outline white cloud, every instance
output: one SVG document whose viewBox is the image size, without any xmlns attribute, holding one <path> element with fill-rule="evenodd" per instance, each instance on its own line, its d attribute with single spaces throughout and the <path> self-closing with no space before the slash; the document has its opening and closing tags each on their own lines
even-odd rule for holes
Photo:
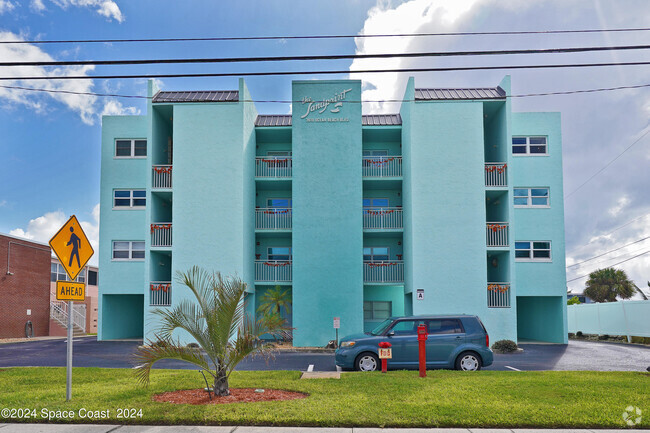
<svg viewBox="0 0 650 433">
<path fill-rule="evenodd" d="M 625 195 L 623 195 L 623 196 L 619 198 L 616 204 L 608 210 L 608 213 L 613 217 L 615 217 L 619 215 L 630 203 L 630 199 Z"/>
<path fill-rule="evenodd" d="M 16 4 L 8 0 L 0 0 L 0 15 L 1 15 L 6 12 L 11 12 L 16 6 Z"/>
<path fill-rule="evenodd" d="M 30 220 L 25 229 L 21 228 L 17 228 L 9 232 L 10 235 L 24 238 L 40 242 L 47 243 L 66 221 L 69 217 L 64 214 L 60 209 L 56 211 L 49 212 L 37 218 Z M 90 260 L 90 264 L 96 266 L 98 262 L 99 240 L 99 203 L 93 207 L 91 213 L 92 221 L 79 221 L 95 252 L 94 256 Z"/>
<path fill-rule="evenodd" d="M 110 99 L 105 102 L 101 115 L 136 115 L 140 114 L 140 110 L 136 107 L 124 107 L 118 100 Z"/>
<path fill-rule="evenodd" d="M 8 203 L 7 200 L 1 200 L 0 203 L 0 207 L 4 207 L 7 206 Z"/>
<path fill-rule="evenodd" d="M 95 66 L 64 67 L 52 69 L 35 66 L 5 67 L 0 72 L 0 76 L 18 77 L 18 79 L 1 83 L 8 86 L 17 86 L 39 88 L 49 90 L 57 90 L 77 92 L 90 92 L 94 89 L 92 79 L 70 80 L 56 80 L 56 77 L 72 75 L 86 76 Z M 17 89 L 0 88 L 0 100 L 10 105 L 24 105 L 38 112 L 46 111 L 46 101 L 50 98 L 62 103 L 80 116 L 83 122 L 90 125 L 94 123 L 96 111 L 95 105 L 97 97 L 89 95 L 35 92 Z M 52 57 L 35 45 L 27 44 L 2 44 L 0 48 L 0 61 L 54 61 Z M 21 36 L 7 31 L 0 31 L 0 41 L 7 40 L 25 40 Z M 52 79 L 39 81 L 21 80 L 20 77 L 28 77 L 30 76 L 40 76 L 51 77 Z"/>
<path fill-rule="evenodd" d="M 112 0 L 48 0 L 63 9 L 67 9 L 69 7 L 86 7 L 94 9 L 96 13 L 105 17 L 110 20 L 113 19 L 120 23 L 124 21 L 124 17 L 118 5 Z M 45 10 L 45 6 L 42 0 L 32 0 L 31 5 L 32 10 L 41 11 Z"/>
</svg>

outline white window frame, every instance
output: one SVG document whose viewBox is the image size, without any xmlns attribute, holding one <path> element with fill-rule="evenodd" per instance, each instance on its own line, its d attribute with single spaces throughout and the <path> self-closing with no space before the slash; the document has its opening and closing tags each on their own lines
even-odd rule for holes
<svg viewBox="0 0 650 433">
<path fill-rule="evenodd" d="M 362 157 L 366 158 L 377 157 L 388 157 L 389 155 L 389 150 L 387 149 L 364 149 L 366 150 L 362 150 Z M 384 152 L 386 153 L 379 154 L 375 154 L 375 152 Z M 368 152 L 368 154 L 364 153 Z"/>
<path fill-rule="evenodd" d="M 513 189 L 513 206 L 516 208 L 550 208 L 550 187 L 514 187 Z M 547 200 L 547 205 L 535 205 L 531 202 L 533 197 L 539 198 L 544 196 L 532 196 L 532 189 L 544 189 L 548 191 L 548 195 L 546 196 Z M 522 198 L 525 196 L 515 196 L 514 191 L 514 190 L 518 189 L 527 189 L 527 204 L 525 205 L 515 204 L 514 201 L 515 198 Z"/>
<path fill-rule="evenodd" d="M 391 207 L 390 206 L 390 201 L 388 197 L 363 197 L 362 201 L 363 200 L 371 200 L 371 204 L 368 206 L 363 205 L 363 201 L 362 202 L 362 206 L 364 209 L 383 208 L 385 207 L 377 206 L 373 205 L 372 202 L 375 200 L 386 200 L 388 204 L 385 208 Z"/>
<path fill-rule="evenodd" d="M 118 188 L 113 190 L 112 199 L 113 210 L 144 209 L 146 208 L 146 203 L 147 199 L 146 194 L 146 189 L 142 188 L 132 189 L 122 189 Z M 129 200 L 129 206 L 116 206 L 115 201 L 116 199 Z M 130 193 L 129 197 L 116 197 L 115 194 L 116 191 L 129 191 Z M 143 206 L 138 205 L 134 205 L 134 199 L 145 199 L 145 205 Z M 134 197 L 134 191 L 145 191 L 145 197 Z"/>
<path fill-rule="evenodd" d="M 552 242 L 549 240 L 533 240 L 535 241 L 527 240 L 515 240 L 515 262 L 552 262 Z M 527 242 L 529 243 L 529 248 L 525 249 L 529 251 L 529 258 L 524 258 L 516 257 L 516 250 L 517 252 L 516 243 Z M 549 258 L 534 258 L 534 251 L 549 251 Z M 540 242 L 544 242 L 550 244 L 548 249 L 534 249 L 534 243 L 538 243 Z M 523 251 L 520 248 L 519 251 Z"/>
<path fill-rule="evenodd" d="M 132 245 L 137 242 L 141 242 L 144 244 L 145 241 L 141 240 L 130 241 L 124 240 L 112 240 L 111 261 L 144 261 L 146 256 L 146 246 L 144 246 L 142 250 L 139 249 L 135 250 Z M 115 248 L 115 242 L 123 242 L 129 244 L 128 250 L 120 249 L 117 251 L 128 251 L 129 258 L 114 258 Z M 145 253 L 145 257 L 141 258 L 133 258 L 133 251 L 142 251 Z"/>
<path fill-rule="evenodd" d="M 388 246 L 375 246 L 369 247 L 371 246 L 365 246 L 364 249 L 368 248 L 372 251 L 370 251 L 370 256 L 371 256 L 370 260 L 365 260 L 365 257 L 363 261 L 367 263 L 377 261 L 389 261 L 391 260 L 390 247 Z M 388 258 L 385 260 L 375 260 L 374 257 L 375 256 L 374 251 L 375 248 L 384 248 L 387 250 L 387 254 Z M 363 257 L 366 254 L 362 254 Z"/>
<path fill-rule="evenodd" d="M 364 316 L 364 321 L 382 321 L 392 316 L 393 309 L 392 306 L 392 301 L 373 300 L 375 301 L 364 301 L 364 310 L 363 308 Z M 375 318 L 375 311 L 374 304 L 378 302 L 387 303 L 388 303 L 389 308 L 388 313 L 388 317 L 384 318 Z M 365 316 L 366 308 L 365 310 L 366 303 L 371 303 L 369 312 L 370 311 L 372 315 L 372 318 L 368 319 L 365 318 Z"/>
<path fill-rule="evenodd" d="M 51 269 L 54 265 L 57 269 L 56 273 L 57 277 L 56 281 L 51 280 L 52 274 L 52 268 L 51 272 L 50 282 L 61 281 L 71 281 L 64 268 L 62 264 L 58 262 L 54 263 L 51 263 Z M 78 275 L 74 282 L 86 282 L 87 267 L 84 267 Z M 59 278 L 60 275 L 63 275 L 63 278 Z"/>
<path fill-rule="evenodd" d="M 511 142 L 511 147 L 510 151 L 513 156 L 549 156 L 549 143 L 548 136 L 540 135 L 534 135 L 526 136 L 519 135 L 512 136 L 512 139 L 518 138 L 522 138 L 526 139 L 526 144 L 515 144 Z M 530 150 L 530 145 L 531 147 L 530 140 L 532 138 L 544 138 L 545 142 L 546 152 L 544 153 L 531 153 Z M 514 153 L 512 147 L 515 146 L 526 146 L 526 153 Z M 538 146 L 541 144 L 531 144 L 534 146 Z"/>
<path fill-rule="evenodd" d="M 148 140 L 145 138 L 116 138 L 114 141 L 114 159 L 146 159 L 148 155 L 140 156 L 135 156 L 135 141 L 144 141 L 147 143 L 146 148 L 146 153 L 148 153 Z M 117 141 L 131 141 L 131 151 L 129 156 L 117 156 Z"/>
<path fill-rule="evenodd" d="M 291 209 L 292 207 L 292 200 L 291 198 L 283 197 L 267 197 L 266 202 L 267 208 L 279 209 Z M 273 206 L 268 202 L 271 200 L 287 200 L 289 205 L 288 208 L 287 207 L 283 207 Z"/>
<path fill-rule="evenodd" d="M 267 260 L 280 261 L 292 261 L 292 247 L 288 246 L 270 246 L 268 247 L 267 248 Z M 288 260 L 285 260 L 271 259 L 270 256 L 275 255 L 284 255 L 282 254 L 271 254 L 271 249 L 274 248 L 288 248 L 289 250 L 289 256 Z"/>
</svg>

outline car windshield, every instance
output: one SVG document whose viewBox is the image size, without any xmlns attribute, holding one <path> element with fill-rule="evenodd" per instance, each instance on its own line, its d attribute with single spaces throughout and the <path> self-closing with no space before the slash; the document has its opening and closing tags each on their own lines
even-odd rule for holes
<svg viewBox="0 0 650 433">
<path fill-rule="evenodd" d="M 385 321 L 372 330 L 370 334 L 375 336 L 383 334 L 388 327 L 393 323 L 393 319 L 386 319 Z"/>
</svg>

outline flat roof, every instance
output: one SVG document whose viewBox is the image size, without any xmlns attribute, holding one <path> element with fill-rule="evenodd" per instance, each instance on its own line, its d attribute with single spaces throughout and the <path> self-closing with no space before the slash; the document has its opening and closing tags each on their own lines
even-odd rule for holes
<svg viewBox="0 0 650 433">
<path fill-rule="evenodd" d="M 11 238 L 13 239 L 35 244 L 45 246 L 49 248 L 50 248 L 49 244 L 40 242 L 17 236 L 3 233 L 0 232 L 0 236 L 5 237 Z"/>
</svg>

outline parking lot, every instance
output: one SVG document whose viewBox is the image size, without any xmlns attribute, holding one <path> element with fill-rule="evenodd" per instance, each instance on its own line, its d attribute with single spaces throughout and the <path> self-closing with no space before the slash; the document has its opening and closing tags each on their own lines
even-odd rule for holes
<svg viewBox="0 0 650 433">
<path fill-rule="evenodd" d="M 541 344 L 521 344 L 524 353 L 508 354 L 495 354 L 494 364 L 485 370 L 535 371 L 550 370 L 645 371 L 650 364 L 650 348 L 645 346 L 585 341 L 570 341 L 569 345 Z M 135 363 L 133 354 L 140 342 L 136 341 L 106 341 L 98 342 L 95 337 L 75 338 L 73 366 L 78 367 L 132 368 Z M 37 366 L 64 367 L 66 360 L 66 339 L 58 339 L 18 343 L 0 344 L 0 367 L 25 366 Z M 246 359 L 238 366 L 237 370 L 266 370 L 335 371 L 334 353 L 291 352 L 283 351 L 276 353 L 273 359 L 266 361 L 260 358 Z M 172 368 L 197 369 L 191 365 L 180 361 L 166 360 L 156 364 L 156 368 Z"/>
</svg>

